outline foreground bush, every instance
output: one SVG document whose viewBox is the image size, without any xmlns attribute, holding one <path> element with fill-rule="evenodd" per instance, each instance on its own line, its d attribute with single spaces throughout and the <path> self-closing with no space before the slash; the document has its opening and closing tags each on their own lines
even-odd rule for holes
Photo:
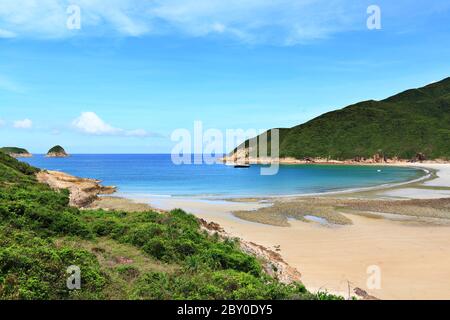
<svg viewBox="0 0 450 320">
<path fill-rule="evenodd" d="M 82 211 L 68 206 L 68 191 L 57 192 L 37 182 L 34 175 L 38 170 L 20 162 L 0 152 L 0 299 L 104 299 L 109 298 L 132 299 L 303 299 L 334 298 L 327 295 L 316 296 L 309 294 L 301 284 L 285 285 L 263 274 L 260 261 L 240 251 L 236 242 L 231 240 L 222 241 L 201 231 L 197 218 L 180 210 L 175 210 L 166 214 L 160 214 L 153 211 L 140 213 L 108 212 L 100 210 Z M 69 291 L 66 286 L 67 267 L 73 265 L 80 266 L 82 290 Z M 126 255 L 133 251 L 137 261 L 119 256 L 113 251 L 121 249 Z M 107 243 L 102 247 L 97 247 L 101 243 Z"/>
</svg>

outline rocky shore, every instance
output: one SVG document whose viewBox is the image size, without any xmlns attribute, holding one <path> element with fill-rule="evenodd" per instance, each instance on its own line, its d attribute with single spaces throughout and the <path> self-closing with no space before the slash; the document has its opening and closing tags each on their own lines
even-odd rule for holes
<svg viewBox="0 0 450 320">
<path fill-rule="evenodd" d="M 52 152 L 47 154 L 46 153 L 46 157 L 53 158 L 60 158 L 69 157 L 69 155 L 68 154 L 64 152 L 65 153 L 59 152 Z"/>
<path fill-rule="evenodd" d="M 33 155 L 30 153 L 8 153 L 8 155 L 14 158 L 31 158 Z"/>
<path fill-rule="evenodd" d="M 427 159 L 426 155 L 419 153 L 410 159 L 401 159 L 396 157 L 390 158 L 380 153 L 375 154 L 371 157 L 356 157 L 352 159 L 340 160 L 317 157 L 307 157 L 300 159 L 289 157 L 274 158 L 266 157 L 252 157 L 248 149 L 240 149 L 234 153 L 224 157 L 220 160 L 226 163 L 237 163 L 260 164 L 270 164 L 274 163 L 285 164 L 318 164 L 355 165 L 378 164 L 433 164 L 450 163 L 450 160 L 446 159 Z"/>
<path fill-rule="evenodd" d="M 75 177 L 65 173 L 56 171 L 41 171 L 36 175 L 39 182 L 48 184 L 52 189 L 68 189 L 70 193 L 70 205 L 82 208 L 91 204 L 98 199 L 98 195 L 103 194 L 111 194 L 116 191 L 116 187 L 110 186 L 102 186 L 99 180 Z"/>
</svg>

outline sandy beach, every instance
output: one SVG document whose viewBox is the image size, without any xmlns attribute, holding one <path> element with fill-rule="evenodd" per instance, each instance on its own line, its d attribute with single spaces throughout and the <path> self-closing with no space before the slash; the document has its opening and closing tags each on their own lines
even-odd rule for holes
<svg viewBox="0 0 450 320">
<path fill-rule="evenodd" d="M 201 218 L 218 223 L 229 233 L 236 237 L 257 243 L 279 252 L 284 259 L 301 273 L 303 282 L 309 290 L 316 291 L 321 290 L 348 295 L 349 288 L 359 287 L 380 299 L 450 299 L 450 164 L 422 164 L 418 166 L 436 171 L 436 178 L 389 188 L 310 198 L 309 197 L 240 201 L 213 201 L 177 198 L 139 198 L 133 200 L 149 203 L 154 207 L 161 209 L 181 208 Z M 371 265 L 380 269 L 381 288 L 367 287 Z"/>
</svg>

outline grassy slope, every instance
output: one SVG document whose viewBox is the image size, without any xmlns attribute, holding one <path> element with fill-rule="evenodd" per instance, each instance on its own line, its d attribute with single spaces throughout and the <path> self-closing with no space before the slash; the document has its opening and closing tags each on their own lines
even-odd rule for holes
<svg viewBox="0 0 450 320">
<path fill-rule="evenodd" d="M 286 286 L 264 274 L 259 261 L 241 252 L 234 241 L 222 241 L 201 231 L 197 219 L 177 209 L 165 215 L 154 212 L 137 213 L 94 211 L 82 211 L 68 206 L 68 191 L 57 192 L 35 181 L 34 174 L 37 170 L 0 152 L 0 299 L 65 299 L 70 298 L 97 299 L 288 299 L 295 298 L 304 299 L 335 298 L 327 295 L 312 295 L 300 284 Z M 82 289 L 77 291 L 66 290 L 66 267 L 77 264 L 81 268 Z"/>
<path fill-rule="evenodd" d="M 280 156 L 287 157 L 303 158 L 308 157 L 320 157 L 343 160 L 358 157 L 371 157 L 378 152 L 390 157 L 397 157 L 405 159 L 410 159 L 418 153 L 423 153 L 429 158 L 450 158 L 450 77 L 441 81 L 419 89 L 409 90 L 381 101 L 367 101 L 355 104 L 342 109 L 324 114 L 304 124 L 288 129 L 283 129 L 280 135 Z"/>
</svg>

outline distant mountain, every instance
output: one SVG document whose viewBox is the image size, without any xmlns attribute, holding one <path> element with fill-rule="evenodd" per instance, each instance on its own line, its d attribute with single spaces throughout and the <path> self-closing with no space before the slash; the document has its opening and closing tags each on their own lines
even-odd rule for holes
<svg viewBox="0 0 450 320">
<path fill-rule="evenodd" d="M 15 147 L 2 147 L 4 148 L 0 148 L 0 152 L 2 152 L 7 154 L 11 156 L 16 158 L 25 157 L 30 157 L 33 155 L 26 150 L 26 149 Z"/>
<path fill-rule="evenodd" d="M 297 159 L 316 158 L 342 160 L 358 159 L 357 161 L 375 157 L 382 158 L 396 158 L 403 159 L 420 158 L 435 159 L 440 158 L 450 160 L 450 77 L 443 80 L 418 89 L 411 89 L 381 101 L 370 100 L 351 105 L 345 108 L 327 113 L 305 123 L 289 129 L 280 129 L 280 157 L 292 157 Z M 248 147 L 249 141 L 243 143 Z"/>
<path fill-rule="evenodd" d="M 64 149 L 64 148 L 59 145 L 57 145 L 53 147 L 48 151 L 46 156 L 49 157 L 67 157 L 69 156 Z"/>
</svg>

